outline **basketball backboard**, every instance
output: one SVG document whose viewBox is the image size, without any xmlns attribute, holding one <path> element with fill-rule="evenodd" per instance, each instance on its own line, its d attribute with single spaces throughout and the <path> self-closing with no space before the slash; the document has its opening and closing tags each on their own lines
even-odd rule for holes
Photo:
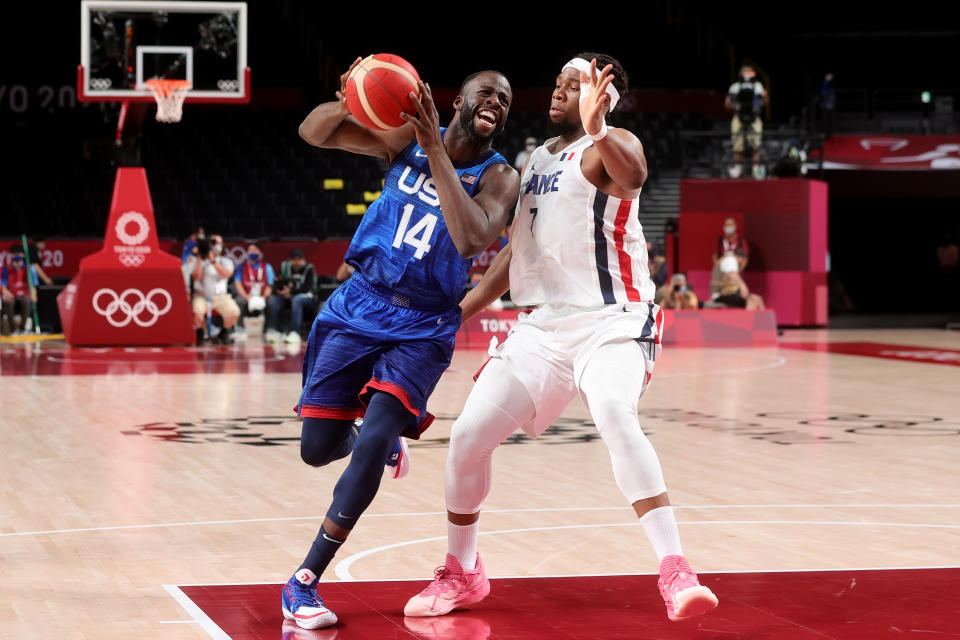
<svg viewBox="0 0 960 640">
<path fill-rule="evenodd" d="M 250 71 L 247 65 L 247 6 L 245 2 L 212 2 L 133 0 L 84 0 L 81 4 L 81 59 L 78 68 L 78 98 L 82 101 L 150 101 L 154 99 L 144 83 L 152 78 L 186 80 L 192 85 L 186 96 L 186 102 L 248 102 L 250 97 Z"/>
</svg>

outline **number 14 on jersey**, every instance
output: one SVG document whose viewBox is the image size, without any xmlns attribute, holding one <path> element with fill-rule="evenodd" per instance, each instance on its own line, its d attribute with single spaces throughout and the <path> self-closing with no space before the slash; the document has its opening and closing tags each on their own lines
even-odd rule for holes
<svg viewBox="0 0 960 640">
<path fill-rule="evenodd" d="M 414 208 L 414 204 L 406 204 L 403 209 L 402 216 L 392 244 L 393 248 L 400 248 L 403 243 L 408 244 L 416 249 L 414 257 L 419 260 L 431 249 L 430 243 L 438 218 L 435 214 L 426 213 L 414 226 L 408 229 Z"/>
</svg>

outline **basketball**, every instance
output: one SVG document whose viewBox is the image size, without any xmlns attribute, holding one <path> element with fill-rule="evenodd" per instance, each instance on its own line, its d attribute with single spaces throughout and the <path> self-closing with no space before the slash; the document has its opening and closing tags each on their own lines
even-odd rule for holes
<svg viewBox="0 0 960 640">
<path fill-rule="evenodd" d="M 372 129 L 385 130 L 402 126 L 406 122 L 400 117 L 401 112 L 416 114 L 416 105 L 407 95 L 411 92 L 419 95 L 418 83 L 420 79 L 418 73 L 411 64 L 399 56 L 390 54 L 374 54 L 362 60 L 348 78 L 345 90 L 346 101 L 351 114 L 364 125 Z"/>
</svg>

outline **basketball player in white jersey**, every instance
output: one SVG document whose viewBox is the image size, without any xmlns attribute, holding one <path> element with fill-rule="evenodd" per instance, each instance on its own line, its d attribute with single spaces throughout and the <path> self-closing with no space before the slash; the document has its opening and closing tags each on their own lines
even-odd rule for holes
<svg viewBox="0 0 960 640">
<path fill-rule="evenodd" d="M 480 506 L 490 490 L 493 450 L 518 427 L 535 438 L 554 422 L 577 393 L 583 398 L 610 453 L 616 482 L 635 510 L 660 562 L 659 587 L 671 621 L 703 614 L 717 605 L 717 597 L 701 584 L 684 557 L 656 452 L 640 428 L 636 404 L 650 381 L 661 346 L 662 312 L 652 301 L 656 291 L 647 269 L 647 256 L 638 216 L 638 196 L 648 173 L 641 143 L 630 131 L 608 127 L 604 120 L 626 89 L 626 76 L 617 60 L 602 54 L 584 53 L 565 64 L 557 78 L 548 117 L 559 134 L 532 152 L 522 173 L 520 195 L 508 246 L 501 251 L 483 279 L 461 303 L 465 320 L 509 289 L 517 305 L 538 307 L 524 315 L 483 368 L 452 431 L 446 473 L 449 554 L 430 585 L 406 603 L 406 616 L 436 616 L 481 601 L 491 590 L 477 551 Z"/>
</svg>

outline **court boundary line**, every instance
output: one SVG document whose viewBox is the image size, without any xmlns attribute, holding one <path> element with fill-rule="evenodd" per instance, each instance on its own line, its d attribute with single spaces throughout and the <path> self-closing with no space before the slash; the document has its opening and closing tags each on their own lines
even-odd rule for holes
<svg viewBox="0 0 960 640">
<path fill-rule="evenodd" d="M 860 571 L 896 571 L 960 569 L 960 565 L 950 565 L 907 566 L 893 567 L 860 567 L 804 569 L 751 569 L 704 571 L 697 571 L 698 575 L 765 573 L 806 573 Z M 651 571 L 649 572 L 632 572 L 572 574 L 526 575 L 504 575 L 488 576 L 489 579 L 531 579 L 554 578 L 579 578 L 631 576 L 654 576 L 660 573 Z M 162 585 L 166 587 L 199 587 L 283 585 L 285 582 L 269 581 L 244 582 L 196 583 L 187 583 L 172 585 Z M 340 584 L 346 582 L 423 582 L 429 580 L 429 576 L 424 578 L 367 578 L 349 581 L 319 579 L 320 584 Z"/>
<path fill-rule="evenodd" d="M 896 526 L 914 528 L 929 528 L 960 529 L 960 525 L 954 524 L 936 525 L 938 524 L 828 521 L 698 521 L 694 522 L 677 522 L 678 525 L 746 525 L 764 524 L 773 525 L 866 526 Z M 412 545 L 448 539 L 445 535 L 399 542 L 372 548 L 348 556 L 335 565 L 334 572 L 343 582 L 358 581 L 350 572 L 350 568 L 355 562 L 379 552 Z M 641 526 L 639 520 L 627 523 L 612 523 L 565 525 L 484 531 L 479 532 L 480 536 L 545 531 L 596 528 L 608 528 Z"/>
<path fill-rule="evenodd" d="M 165 584 L 162 586 L 184 610 L 197 623 L 213 638 L 217 640 L 232 640 L 231 636 L 225 632 L 190 598 L 180 589 L 181 585 Z"/>
<path fill-rule="evenodd" d="M 322 520 L 326 516 L 286 516 L 282 517 L 203 521 L 120 525 L 0 533 L 0 538 L 41 535 L 52 535 L 66 533 L 77 533 L 183 527 L 294 521 Z M 906 503 L 884 503 L 824 504 L 803 503 L 797 504 L 712 505 L 672 505 L 674 509 L 703 510 L 735 509 L 812 508 L 959 508 L 960 503 L 949 503 L 945 504 L 927 503 L 912 504 Z M 580 511 L 585 512 L 622 510 L 633 511 L 631 506 L 607 506 L 605 507 L 548 507 L 481 510 L 485 514 L 556 512 Z M 403 512 L 372 514 L 364 514 L 363 518 L 405 517 L 422 516 L 445 516 L 446 512 L 436 511 L 434 512 Z"/>
</svg>

